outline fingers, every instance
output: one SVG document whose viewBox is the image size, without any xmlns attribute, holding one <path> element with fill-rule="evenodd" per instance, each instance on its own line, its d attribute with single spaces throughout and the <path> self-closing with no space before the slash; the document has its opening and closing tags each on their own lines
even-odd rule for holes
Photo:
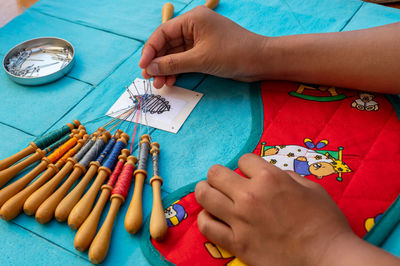
<svg viewBox="0 0 400 266">
<path fill-rule="evenodd" d="M 243 188 L 246 182 L 246 179 L 236 173 L 228 168 L 221 165 L 213 165 L 209 170 L 207 174 L 207 181 L 209 184 L 211 186 L 222 193 L 227 197 L 233 201 L 235 193 Z"/>
<path fill-rule="evenodd" d="M 207 211 L 203 210 L 199 213 L 197 220 L 199 231 L 209 240 L 213 243 L 218 245 L 228 250 L 233 249 L 231 248 L 234 238 L 232 229 L 228 226 L 212 217 Z"/>
<path fill-rule="evenodd" d="M 312 189 L 323 189 L 323 187 L 317 183 L 310 180 L 302 176 L 301 176 L 293 171 L 285 171 L 288 175 L 298 183 L 300 183 L 299 184 Z"/>
<path fill-rule="evenodd" d="M 264 175 L 267 174 L 270 176 L 280 176 L 282 171 L 277 167 L 265 161 L 264 159 L 257 155 L 253 154 L 245 154 L 239 159 L 238 166 L 241 171 L 245 175 L 249 178 L 256 178 Z"/>
<path fill-rule="evenodd" d="M 164 83 L 168 86 L 173 86 L 176 81 L 176 76 L 174 75 L 170 76 L 167 76 L 166 79 L 166 83 Z"/>
<path fill-rule="evenodd" d="M 142 53 L 142 57 L 138 65 L 142 68 L 146 68 L 155 57 L 160 51 L 167 48 L 168 44 L 171 40 L 177 40 L 175 39 L 182 40 L 185 33 L 181 30 L 184 28 L 186 21 L 186 16 L 181 16 L 174 18 L 163 24 L 158 27 L 149 38 L 143 48 Z"/>
<path fill-rule="evenodd" d="M 158 77 L 154 77 L 153 84 L 153 85 L 156 89 L 160 89 L 164 85 L 166 80 L 165 76 L 156 76 Z"/>
<path fill-rule="evenodd" d="M 197 54 L 196 49 L 193 49 L 179 53 L 171 54 L 155 58 L 146 68 L 147 73 L 152 76 L 169 75 L 173 75 L 182 73 L 193 72 L 197 72 L 198 66 L 200 63 L 200 58 Z"/>
<path fill-rule="evenodd" d="M 212 187 L 205 181 L 201 181 L 196 185 L 195 192 L 196 199 L 198 203 L 210 213 L 222 221 L 228 224 L 232 218 L 233 204 L 232 200 L 231 200 L 222 193 L 216 189 Z"/>
</svg>

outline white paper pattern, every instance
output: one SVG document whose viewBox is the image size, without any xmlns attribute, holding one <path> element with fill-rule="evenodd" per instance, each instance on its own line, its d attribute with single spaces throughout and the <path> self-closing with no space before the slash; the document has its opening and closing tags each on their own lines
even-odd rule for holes
<svg viewBox="0 0 400 266">
<path fill-rule="evenodd" d="M 154 95 L 152 103 L 157 102 L 161 107 L 155 110 L 152 110 L 155 105 L 149 103 L 145 114 L 142 110 L 138 123 L 145 125 L 147 120 L 148 126 L 174 133 L 177 133 L 187 118 L 204 94 L 197 92 L 174 86 L 170 87 L 165 86 L 158 90 L 152 87 L 150 92 Z M 134 107 L 134 104 L 128 92 L 126 90 L 108 111 L 106 115 L 113 117 L 117 117 L 122 113 Z M 143 79 L 137 79 L 134 81 L 136 88 L 132 83 L 128 88 L 133 95 L 141 95 L 145 94 L 145 84 Z M 135 122 L 138 114 L 136 114 L 133 118 L 130 116 L 125 119 L 129 121 Z M 150 110 L 159 112 L 150 113 Z M 149 86 L 153 86 L 151 82 Z"/>
</svg>

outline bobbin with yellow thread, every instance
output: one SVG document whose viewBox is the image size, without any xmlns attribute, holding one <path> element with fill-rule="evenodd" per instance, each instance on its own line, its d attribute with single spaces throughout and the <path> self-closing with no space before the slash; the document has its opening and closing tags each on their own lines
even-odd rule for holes
<svg viewBox="0 0 400 266">
<path fill-rule="evenodd" d="M 91 186 L 85 194 L 74 207 L 69 215 L 68 219 L 68 223 L 71 228 L 75 230 L 80 227 L 80 226 L 88 216 L 91 210 L 98 193 L 102 185 L 106 179 L 111 173 L 111 169 L 107 166 L 112 166 L 113 169 L 117 161 L 112 162 L 113 158 L 111 158 L 113 154 L 114 150 L 120 154 L 121 150 L 126 147 L 128 140 L 129 142 L 129 137 L 126 133 L 122 133 L 120 137 L 113 148 L 113 150 L 108 157 L 103 166 L 99 167 L 97 176 Z M 118 160 L 118 157 L 115 159 Z"/>
<path fill-rule="evenodd" d="M 65 163 L 67 159 L 77 153 L 82 147 L 89 137 L 89 135 L 84 135 L 82 139 L 78 140 L 78 143 L 58 160 L 55 164 L 49 164 L 46 171 L 37 179 L 31 184 L 19 192 L 4 203 L 0 210 L 0 217 L 5 220 L 10 220 L 14 218 L 19 215 L 27 198 L 38 189 L 46 182 L 56 174 L 59 170 Z"/>
<path fill-rule="evenodd" d="M 137 168 L 134 172 L 135 181 L 135 185 L 132 199 L 131 201 L 125 217 L 125 228 L 129 233 L 134 234 L 139 231 L 142 225 L 143 218 L 142 203 L 142 198 L 144 181 L 147 176 L 147 171 L 145 170 L 147 165 L 147 161 L 149 152 L 150 142 L 150 136 L 146 134 L 141 136 L 139 155 L 139 159 Z"/>
</svg>

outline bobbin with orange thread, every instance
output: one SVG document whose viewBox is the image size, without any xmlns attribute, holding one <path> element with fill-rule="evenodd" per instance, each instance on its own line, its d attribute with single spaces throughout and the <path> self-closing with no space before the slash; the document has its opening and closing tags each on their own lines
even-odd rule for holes
<svg viewBox="0 0 400 266">
<path fill-rule="evenodd" d="M 108 212 L 103 224 L 100 229 L 90 246 L 88 254 L 91 262 L 97 264 L 103 262 L 108 252 L 109 247 L 112 233 L 113 226 L 115 219 L 120 207 L 125 201 L 129 190 L 133 172 L 135 168 L 135 164 L 137 163 L 137 158 L 134 156 L 129 156 L 120 175 L 119 176 L 111 195 L 111 204 Z"/>
<path fill-rule="evenodd" d="M 103 166 L 99 167 L 97 176 L 91 186 L 85 194 L 74 207 L 69 215 L 68 219 L 68 223 L 71 228 L 77 230 L 84 221 L 89 215 L 97 195 L 101 187 L 104 182 L 111 174 L 111 169 L 107 166 L 112 165 L 113 169 L 117 161 L 113 162 L 111 161 L 114 160 L 113 155 L 114 151 L 120 154 L 122 149 L 126 147 L 129 137 L 126 133 L 121 133 L 120 137 L 113 148 L 113 150 L 108 157 Z M 118 160 L 118 156 L 114 159 Z"/>
<path fill-rule="evenodd" d="M 139 156 L 137 168 L 134 172 L 135 182 L 133 196 L 126 214 L 125 219 L 125 228 L 129 233 L 134 234 L 140 230 L 142 223 L 143 219 L 142 204 L 142 198 L 144 181 L 147 176 L 147 171 L 145 170 L 147 167 L 147 161 L 149 152 L 150 142 L 150 136 L 146 134 L 141 136 Z"/>
<path fill-rule="evenodd" d="M 41 224 L 49 222 L 53 218 L 56 209 L 58 205 L 67 193 L 70 188 L 81 175 L 86 172 L 86 168 L 89 163 L 96 155 L 95 151 L 98 145 L 106 143 L 111 136 L 109 132 L 103 133 L 101 136 L 97 138 L 95 144 L 91 148 L 79 161 L 74 164 L 74 168 L 72 172 L 62 185 L 57 188 L 39 207 L 36 212 L 35 215 L 36 220 Z M 60 215 L 62 215 L 63 209 L 60 209 Z M 87 160 L 87 163 L 82 162 Z"/>
<path fill-rule="evenodd" d="M 82 139 L 78 140 L 78 143 L 58 160 L 55 164 L 49 164 L 46 171 L 36 180 L 31 184 L 19 192 L 4 203 L 0 210 L 0 217 L 5 220 L 10 220 L 14 218 L 19 215 L 22 210 L 24 204 L 28 197 L 34 192 L 38 189 L 46 182 L 56 174 L 59 170 L 65 163 L 67 159 L 77 153 L 82 147 L 89 137 L 89 135 L 84 135 Z"/>
<path fill-rule="evenodd" d="M 31 142 L 27 147 L 13 155 L 0 161 L 0 171 L 5 169 L 22 159 L 29 155 L 33 153 L 39 148 L 36 144 L 35 142 L 39 141 L 42 139 L 47 137 L 48 135 L 53 133 L 55 131 L 53 131 Z M 64 126 L 65 130 L 64 131 L 68 129 L 71 131 L 75 128 L 79 127 L 80 123 L 79 120 L 74 120 L 73 123 L 69 123 Z"/>
<path fill-rule="evenodd" d="M 62 157 L 65 153 L 76 145 L 79 139 L 81 139 L 85 133 L 82 129 L 81 132 L 77 132 L 80 134 L 71 134 L 71 138 L 65 143 L 55 150 L 53 153 L 46 157 L 42 158 L 42 160 L 37 166 L 24 176 L 16 181 L 0 190 L 0 207 L 10 198 L 21 190 L 27 185 L 36 177 L 41 173 L 46 170 L 47 166 L 51 163 L 55 163 L 58 159 Z"/>
<path fill-rule="evenodd" d="M 80 160 L 95 143 L 96 137 L 92 137 L 89 141 L 87 141 L 81 149 L 72 157 L 67 158 L 62 157 L 61 159 L 65 164 L 55 176 L 45 184 L 33 193 L 27 199 L 24 204 L 24 211 L 27 215 L 31 215 L 35 214 L 40 205 L 52 194 L 59 184 L 64 178 L 67 175 L 73 170 L 73 166 Z"/>
</svg>

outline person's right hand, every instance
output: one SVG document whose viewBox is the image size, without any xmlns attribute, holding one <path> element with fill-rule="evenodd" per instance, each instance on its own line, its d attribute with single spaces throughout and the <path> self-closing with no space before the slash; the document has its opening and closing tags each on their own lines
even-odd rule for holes
<svg viewBox="0 0 400 266">
<path fill-rule="evenodd" d="M 144 78 L 154 77 L 154 87 L 161 88 L 165 83 L 169 86 L 174 85 L 176 74 L 191 72 L 199 72 L 246 82 L 254 81 L 259 71 L 255 62 L 258 58 L 260 53 L 268 38 L 255 34 L 245 29 L 223 16 L 203 6 L 200 6 L 159 26 L 150 37 L 144 46 L 141 59 L 139 65 L 143 70 L 142 74 Z"/>
</svg>

